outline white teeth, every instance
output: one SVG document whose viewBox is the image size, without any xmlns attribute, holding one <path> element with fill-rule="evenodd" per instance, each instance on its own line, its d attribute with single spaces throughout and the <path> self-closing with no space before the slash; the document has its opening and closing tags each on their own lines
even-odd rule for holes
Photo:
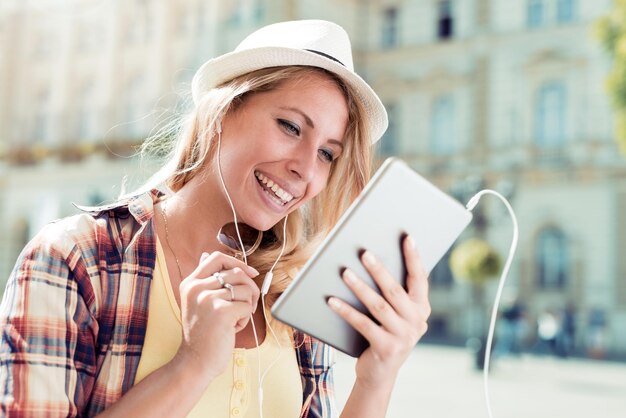
<svg viewBox="0 0 626 418">
<path fill-rule="evenodd" d="M 293 196 L 281 188 L 279 186 L 259 172 L 255 172 L 255 175 L 259 180 L 262 183 L 269 189 L 273 191 L 274 193 L 279 199 L 275 199 L 278 203 L 283 204 L 289 203 L 293 198 Z M 269 195 L 273 198 L 274 196 Z"/>
</svg>

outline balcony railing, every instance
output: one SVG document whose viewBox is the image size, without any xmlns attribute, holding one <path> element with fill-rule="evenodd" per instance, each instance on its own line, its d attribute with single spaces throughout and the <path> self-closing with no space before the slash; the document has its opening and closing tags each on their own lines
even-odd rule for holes
<svg viewBox="0 0 626 418">
<path fill-rule="evenodd" d="M 67 142 L 56 145 L 32 144 L 28 145 L 14 145 L 7 147 L 3 153 L 0 153 L 0 160 L 14 166 L 20 166 L 35 165 L 45 160 L 56 159 L 63 163 L 72 163 L 79 162 L 93 155 L 100 155 L 110 159 L 127 158 L 135 154 L 142 143 L 136 140 L 124 138 L 125 139 L 108 140 L 105 142 L 89 142 L 69 143 Z"/>
</svg>

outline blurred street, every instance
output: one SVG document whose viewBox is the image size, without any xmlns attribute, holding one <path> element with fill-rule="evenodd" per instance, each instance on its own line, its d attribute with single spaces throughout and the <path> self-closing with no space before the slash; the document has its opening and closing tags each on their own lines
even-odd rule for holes
<svg viewBox="0 0 626 418">
<path fill-rule="evenodd" d="M 590 417 L 619 418 L 626 416 L 626 363 L 618 363 L 579 359 L 561 359 L 553 357 L 525 356 L 502 358 L 493 363 L 489 381 L 489 388 L 493 418 L 586 418 Z M 387 418 L 421 417 L 470 418 L 487 417 L 482 372 L 472 369 L 472 357 L 467 349 L 432 345 L 418 345 L 401 371 L 391 402 Z M 344 405 L 354 378 L 354 359 L 339 353 L 335 375 L 338 405 Z"/>
</svg>

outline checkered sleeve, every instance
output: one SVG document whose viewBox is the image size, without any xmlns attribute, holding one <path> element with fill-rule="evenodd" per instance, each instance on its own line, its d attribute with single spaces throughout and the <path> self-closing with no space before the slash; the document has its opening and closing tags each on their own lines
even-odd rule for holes
<svg viewBox="0 0 626 418">
<path fill-rule="evenodd" d="M 307 335 L 297 332 L 296 333 L 297 354 L 301 372 L 303 388 L 303 406 L 301 414 L 301 418 L 330 418 L 338 416 L 335 400 L 333 372 L 335 361 L 335 354 L 333 348 Z"/>
<path fill-rule="evenodd" d="M 79 248 L 65 233 L 62 226 L 53 223 L 44 228 L 23 250 L 8 280 L 0 308 L 0 324 L 2 335 L 0 346 L 0 406 L 3 416 L 16 417 L 44 416 L 49 417 L 72 417 L 80 415 L 89 400 L 96 368 L 96 355 L 95 351 L 98 326 L 93 314 L 94 294 Z"/>
</svg>

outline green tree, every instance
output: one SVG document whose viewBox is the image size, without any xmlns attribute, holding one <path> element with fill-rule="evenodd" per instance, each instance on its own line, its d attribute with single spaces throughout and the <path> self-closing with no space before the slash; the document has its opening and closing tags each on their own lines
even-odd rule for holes
<svg viewBox="0 0 626 418">
<path fill-rule="evenodd" d="M 471 308 L 470 337 L 468 343 L 473 342 L 475 353 L 475 367 L 481 371 L 484 366 L 483 361 L 486 342 L 486 334 L 487 322 L 485 300 L 485 283 L 496 276 L 502 268 L 502 259 L 495 249 L 486 241 L 480 238 L 471 238 L 456 246 L 451 253 L 449 263 L 455 279 L 470 283 L 472 304 Z"/>
<path fill-rule="evenodd" d="M 598 20 L 595 25 L 595 32 L 597 37 L 613 59 L 611 70 L 606 80 L 606 87 L 610 96 L 615 113 L 614 119 L 615 127 L 615 136 L 619 146 L 621 153 L 626 155 L 626 0 L 614 0 L 612 9 L 609 15 L 603 17 Z"/>
<path fill-rule="evenodd" d="M 487 280 L 492 278 L 501 271 L 502 261 L 500 256 L 492 246 L 482 239 L 474 238 L 465 241 L 453 249 L 450 258 L 450 266 L 453 273 L 456 278 L 467 281 L 474 285 L 478 285 L 482 286 Z"/>
</svg>

